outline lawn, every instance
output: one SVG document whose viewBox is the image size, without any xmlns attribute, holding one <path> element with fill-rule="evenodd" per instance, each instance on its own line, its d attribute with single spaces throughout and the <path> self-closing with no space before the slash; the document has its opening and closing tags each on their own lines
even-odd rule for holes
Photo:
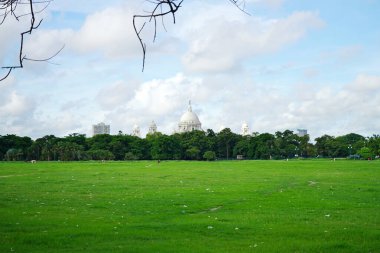
<svg viewBox="0 0 380 253">
<path fill-rule="evenodd" d="M 149 161 L 135 162 L 93 162 L 61 163 L 57 162 L 17 163 L 0 163 L 0 252 L 196 252 L 380 252 L 380 161 L 312 160 L 278 161 L 160 162 Z"/>
</svg>

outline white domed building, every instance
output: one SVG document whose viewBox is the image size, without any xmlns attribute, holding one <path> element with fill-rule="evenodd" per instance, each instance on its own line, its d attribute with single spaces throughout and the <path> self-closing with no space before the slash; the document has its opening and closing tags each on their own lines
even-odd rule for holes
<svg viewBox="0 0 380 253">
<path fill-rule="evenodd" d="M 201 125 L 201 123 L 197 115 L 192 111 L 191 102 L 190 100 L 189 102 L 188 111 L 183 114 L 178 125 L 178 132 L 181 133 L 188 132 L 196 130 L 202 130 Z"/>
</svg>

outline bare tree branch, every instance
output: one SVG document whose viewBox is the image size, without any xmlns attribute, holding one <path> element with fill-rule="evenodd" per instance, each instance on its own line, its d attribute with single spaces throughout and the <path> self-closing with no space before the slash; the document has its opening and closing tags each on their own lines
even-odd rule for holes
<svg viewBox="0 0 380 253">
<path fill-rule="evenodd" d="M 142 38 L 141 34 L 147 22 L 154 21 L 154 27 L 153 42 L 155 42 L 157 35 L 157 18 L 161 18 L 164 29 L 166 30 L 164 23 L 164 17 L 168 14 L 172 16 L 173 23 L 176 24 L 176 20 L 175 13 L 180 9 L 181 5 L 184 0 L 178 1 L 180 0 L 154 0 L 148 1 L 154 5 L 153 10 L 148 12 L 148 14 L 142 15 L 133 15 L 133 26 L 136 34 L 138 38 L 143 51 L 143 56 L 142 71 L 144 71 L 145 65 L 146 49 L 146 45 Z M 139 19 L 145 20 L 139 30 L 137 27 L 136 20 Z"/>
<path fill-rule="evenodd" d="M 233 4 L 241 11 L 248 15 L 250 15 L 246 10 L 246 5 L 245 0 L 228 0 Z"/>
<path fill-rule="evenodd" d="M 176 22 L 176 13 L 179 9 L 184 0 L 146 0 L 153 5 L 153 10 L 146 12 L 149 14 L 139 15 L 133 15 L 133 25 L 134 29 L 143 51 L 142 71 L 144 71 L 145 66 L 146 52 L 146 44 L 143 40 L 141 34 L 147 23 L 154 22 L 153 43 L 157 36 L 157 18 L 161 18 L 162 26 L 166 32 L 165 22 L 164 21 L 164 16 L 171 15 L 174 25 Z M 239 10 L 249 15 L 245 10 L 245 0 L 229 0 L 232 4 L 236 6 Z M 144 21 L 138 30 L 137 26 L 136 19 L 140 19 Z"/>
<path fill-rule="evenodd" d="M 18 61 L 17 65 L 7 66 L 3 66 L 2 69 L 7 69 L 7 73 L 4 77 L 0 78 L 0 82 L 6 79 L 14 69 L 23 68 L 23 64 L 25 60 L 34 61 L 43 61 L 47 62 L 57 55 L 58 53 L 62 51 L 63 47 L 56 53 L 52 56 L 45 59 L 33 59 L 29 58 L 23 53 L 25 37 L 27 35 L 31 35 L 34 30 L 38 29 L 43 20 L 42 19 L 36 22 L 35 14 L 39 13 L 46 9 L 50 3 L 55 0 L 43 0 L 39 1 L 27 0 L 0 0 L 0 15 L 1 19 L 0 24 L 1 25 L 5 22 L 6 18 L 10 15 L 14 17 L 18 22 L 22 16 L 30 16 L 30 24 L 28 27 L 28 29 L 20 34 L 20 41 Z M 17 14 L 17 9 L 19 5 L 28 5 L 28 11 L 25 13 Z M 39 10 L 35 10 L 35 6 L 38 4 L 42 4 L 42 8 Z"/>
<path fill-rule="evenodd" d="M 24 47 L 25 36 L 29 35 L 40 26 L 42 19 L 37 22 L 36 19 L 35 14 L 44 11 L 53 0 L 0 0 L 0 25 L 4 24 L 4 21 L 12 17 L 16 20 L 19 21 L 21 17 L 30 16 L 30 25 L 26 31 L 20 33 L 20 40 L 18 60 L 17 64 L 10 66 L 4 66 L 0 68 L 7 70 L 4 77 L 0 77 L 0 82 L 7 78 L 15 68 L 23 68 L 24 61 L 48 62 L 63 50 L 64 46 L 53 55 L 44 59 L 34 59 L 26 56 L 23 51 Z M 154 31 L 153 34 L 153 44 L 156 40 L 157 36 L 157 19 L 160 18 L 162 27 L 166 32 L 165 21 L 164 19 L 167 15 L 171 17 L 173 24 L 176 24 L 176 13 L 182 6 L 183 0 L 145 0 L 152 5 L 152 9 L 145 14 L 133 16 L 133 26 L 143 52 L 142 70 L 144 72 L 147 47 L 142 37 L 142 33 L 147 24 L 153 22 Z M 249 15 L 245 10 L 245 0 L 227 0 L 230 2 L 243 12 Z M 20 5 L 27 5 L 29 10 L 25 13 L 18 14 L 17 9 L 18 11 Z M 40 10 L 35 10 L 36 5 L 42 6 Z M 138 24 L 137 20 L 141 20 Z"/>
</svg>

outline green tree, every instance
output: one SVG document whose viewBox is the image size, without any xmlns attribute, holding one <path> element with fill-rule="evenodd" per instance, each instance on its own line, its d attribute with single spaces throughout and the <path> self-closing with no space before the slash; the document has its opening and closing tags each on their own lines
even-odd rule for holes
<svg viewBox="0 0 380 253">
<path fill-rule="evenodd" d="M 86 136 L 85 134 L 73 133 L 65 137 L 64 136 L 64 141 L 68 142 L 75 143 L 83 147 L 83 149 L 87 149 L 86 144 L 87 146 L 86 140 Z"/>
<path fill-rule="evenodd" d="M 283 132 L 277 131 L 275 134 L 275 146 L 277 153 L 277 155 L 283 158 L 290 158 L 300 154 L 300 140 L 298 136 L 291 131 L 290 130 L 286 130 Z"/>
<path fill-rule="evenodd" d="M 327 135 L 324 135 L 315 139 L 316 143 L 315 146 L 317 150 L 318 155 L 325 157 L 346 157 L 352 154 L 354 154 L 363 147 L 365 146 L 366 142 L 365 138 L 357 134 L 351 133 L 346 135 L 335 137 Z"/>
<path fill-rule="evenodd" d="M 178 140 L 175 135 L 170 136 L 159 133 L 156 133 L 149 138 L 149 142 L 151 147 L 151 155 L 152 159 L 159 160 L 172 160 L 181 159 L 181 149 L 180 144 Z"/>
<path fill-rule="evenodd" d="M 7 152 L 11 149 L 21 150 L 21 154 L 19 151 L 18 153 L 17 160 L 23 160 L 27 159 L 27 157 L 28 151 L 33 143 L 33 142 L 30 137 L 22 137 L 15 135 L 7 135 L 3 136 L 0 136 L 0 155 L 3 160 Z M 11 151 L 12 154 L 15 151 Z"/>
<path fill-rule="evenodd" d="M 199 158 L 200 150 L 196 147 L 190 147 L 190 148 L 186 150 L 186 158 L 192 160 L 198 160 Z"/>
<path fill-rule="evenodd" d="M 111 145 L 110 145 L 113 140 L 113 136 L 106 134 L 99 134 L 87 139 L 86 142 L 87 145 L 89 150 L 106 150 L 111 151 Z"/>
<path fill-rule="evenodd" d="M 216 137 L 217 149 L 218 157 L 229 159 L 235 145 L 239 140 L 239 136 L 236 134 L 232 132 L 230 128 L 226 128 L 224 129 L 218 133 Z"/>
<path fill-rule="evenodd" d="M 204 131 L 194 130 L 195 131 L 174 134 L 173 136 L 178 143 L 179 141 L 179 143 L 181 147 L 182 158 L 187 159 L 200 159 L 199 154 L 203 154 L 205 151 L 210 149 L 212 144 L 211 143 L 208 139 L 205 132 Z M 196 158 L 191 158 L 187 155 L 189 150 L 196 151 L 192 148 L 196 148 L 199 152 Z"/>
<path fill-rule="evenodd" d="M 46 136 L 36 139 L 35 143 L 36 143 L 35 149 L 36 155 L 38 160 L 46 160 L 48 161 L 53 160 L 57 160 L 57 149 L 54 145 L 61 140 L 61 139 L 53 135 L 46 135 Z"/>
<path fill-rule="evenodd" d="M 358 134 L 352 133 L 349 134 L 345 135 L 336 137 L 335 139 L 336 143 L 335 145 L 337 149 L 335 152 L 335 156 L 340 157 L 346 157 L 350 155 L 351 154 L 356 154 L 358 150 L 359 150 L 366 145 L 366 138 Z"/>
<path fill-rule="evenodd" d="M 250 141 L 249 143 L 249 138 L 246 138 L 246 137 L 241 140 L 237 142 L 233 149 L 233 156 L 236 157 L 238 156 L 236 155 L 241 155 L 246 158 L 248 158 L 249 147 Z"/>
<path fill-rule="evenodd" d="M 359 154 L 361 158 L 366 160 L 369 159 L 373 159 L 374 157 L 374 153 L 372 151 L 369 147 L 362 147 L 357 153 Z"/>
<path fill-rule="evenodd" d="M 379 157 L 380 155 L 380 135 L 373 135 L 373 136 L 368 138 L 368 146 L 371 150 L 372 153 Z"/>
<path fill-rule="evenodd" d="M 334 143 L 335 139 L 333 136 L 327 135 L 323 135 L 323 136 L 316 138 L 315 139 L 316 143 L 315 144 L 315 148 L 316 146 L 318 156 L 323 157 L 329 157 L 334 153 L 333 148 L 334 150 Z"/>
<path fill-rule="evenodd" d="M 113 138 L 113 139 L 109 145 L 112 152 L 116 160 L 123 160 L 125 159 L 125 155 L 128 149 L 129 145 L 130 144 L 126 141 L 120 140 L 122 138 Z M 121 136 L 116 136 L 119 137 Z"/>
<path fill-rule="evenodd" d="M 298 136 L 299 144 L 299 156 L 302 157 L 308 157 L 313 151 L 309 148 L 311 147 L 309 141 L 310 141 L 310 137 L 307 133 L 306 135 L 299 137 Z"/>
<path fill-rule="evenodd" d="M 149 143 L 146 139 L 142 139 L 135 136 L 131 136 L 132 138 L 128 149 L 129 151 L 129 152 L 133 153 L 137 160 L 145 159 L 151 159 L 150 152 Z"/>
<path fill-rule="evenodd" d="M 306 153 L 307 155 L 305 156 L 310 157 L 315 157 L 319 154 L 317 154 L 317 150 L 315 146 L 316 145 L 311 144 L 313 143 L 308 143 L 306 149 Z"/>
<path fill-rule="evenodd" d="M 23 153 L 22 149 L 12 148 L 10 149 L 6 152 L 6 153 L 5 157 L 7 161 L 19 161 L 23 160 Z"/>
<path fill-rule="evenodd" d="M 114 158 L 114 157 L 113 153 L 108 150 L 89 150 L 87 153 L 93 161 L 94 160 L 113 160 Z"/>
<path fill-rule="evenodd" d="M 275 159 L 282 158 L 277 149 L 277 153 L 276 151 L 275 140 L 275 136 L 271 134 L 267 133 L 262 133 L 264 134 L 258 134 L 250 138 L 250 142 L 249 147 L 248 154 L 247 158 L 252 159 L 269 159 L 273 158 Z"/>
<path fill-rule="evenodd" d="M 63 141 L 60 141 L 55 144 L 55 149 L 58 153 L 59 160 L 66 161 L 68 161 L 81 160 L 81 156 L 83 151 L 83 147 L 75 143 Z"/>
<path fill-rule="evenodd" d="M 125 155 L 124 159 L 127 160 L 138 160 L 138 157 L 134 154 L 131 152 L 127 152 Z"/>
<path fill-rule="evenodd" d="M 216 155 L 214 151 L 206 151 L 203 156 L 203 158 L 207 160 L 208 161 L 214 161 L 216 159 Z"/>
</svg>

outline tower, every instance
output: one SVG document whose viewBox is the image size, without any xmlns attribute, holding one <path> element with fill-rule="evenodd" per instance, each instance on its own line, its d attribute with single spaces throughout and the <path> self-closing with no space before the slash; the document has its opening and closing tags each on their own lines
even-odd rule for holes
<svg viewBox="0 0 380 253">
<path fill-rule="evenodd" d="M 243 136 L 247 136 L 250 135 L 250 131 L 247 123 L 245 121 L 242 125 L 241 131 L 241 135 Z"/>
<path fill-rule="evenodd" d="M 157 126 L 154 121 L 152 121 L 149 127 L 148 133 L 151 134 L 153 134 L 157 132 Z"/>
<path fill-rule="evenodd" d="M 139 126 L 136 124 L 135 124 L 133 128 L 132 136 L 141 137 L 140 130 Z"/>
</svg>

